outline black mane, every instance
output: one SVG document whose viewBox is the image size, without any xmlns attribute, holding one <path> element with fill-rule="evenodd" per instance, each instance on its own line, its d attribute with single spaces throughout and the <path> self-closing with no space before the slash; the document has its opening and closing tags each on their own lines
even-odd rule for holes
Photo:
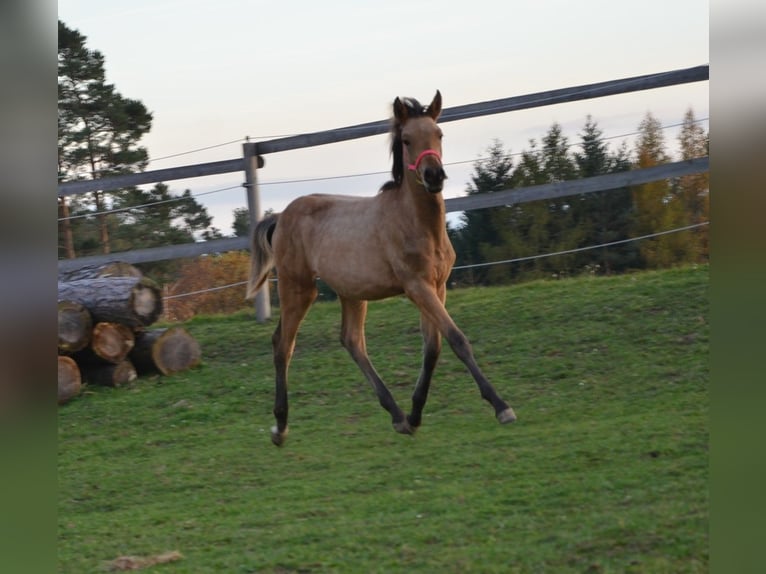
<svg viewBox="0 0 766 574">
<path fill-rule="evenodd" d="M 393 159 L 391 174 L 393 179 L 387 182 L 382 186 L 380 191 L 385 191 L 395 189 L 401 186 L 404 175 L 404 165 L 402 149 L 402 126 L 395 114 L 392 119 L 391 138 L 391 152 Z M 416 98 L 405 97 L 400 99 L 401 103 L 405 106 L 408 118 L 417 117 L 421 117 L 427 114 L 427 107 L 423 106 Z"/>
</svg>

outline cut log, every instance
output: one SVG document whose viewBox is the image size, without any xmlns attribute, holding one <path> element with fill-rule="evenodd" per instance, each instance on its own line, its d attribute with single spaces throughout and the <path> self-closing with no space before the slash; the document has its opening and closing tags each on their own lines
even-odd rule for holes
<svg viewBox="0 0 766 574">
<path fill-rule="evenodd" d="M 201 359 L 201 352 L 199 344 L 183 327 L 177 326 L 163 329 L 156 329 L 137 333 L 135 345 L 130 356 L 139 374 L 157 372 L 167 375 L 188 369 L 198 365 Z"/>
<path fill-rule="evenodd" d="M 58 350 L 59 354 L 70 354 L 85 348 L 90 343 L 93 326 L 91 314 L 82 304 L 72 301 L 58 301 Z"/>
<path fill-rule="evenodd" d="M 134 348 L 135 338 L 134 331 L 127 326 L 119 323 L 105 322 L 98 322 L 93 328 L 89 347 L 75 354 L 76 360 L 82 365 L 105 363 L 119 363 L 126 359 L 129 353 Z"/>
<path fill-rule="evenodd" d="M 81 375 L 80 370 L 75 360 L 70 357 L 58 355 L 58 405 L 63 404 L 80 394 L 82 386 Z"/>
<path fill-rule="evenodd" d="M 121 323 L 133 328 L 142 328 L 156 321 L 162 312 L 162 300 L 161 291 L 156 283 L 147 278 L 127 277 L 103 277 L 105 278 L 87 279 L 58 283 L 58 300 L 71 300 L 84 305 L 90 312 L 95 322 L 108 322 Z"/>
<path fill-rule="evenodd" d="M 95 385 L 114 387 L 118 387 L 137 379 L 137 373 L 131 361 L 126 359 L 116 364 L 84 364 L 82 371 L 83 377 L 87 383 Z"/>
<path fill-rule="evenodd" d="M 120 261 L 114 261 L 109 263 L 89 265 L 70 271 L 59 271 L 58 276 L 58 280 L 64 282 L 68 282 L 85 279 L 91 279 L 105 277 L 142 277 L 143 273 L 136 267 L 129 263 Z"/>
</svg>

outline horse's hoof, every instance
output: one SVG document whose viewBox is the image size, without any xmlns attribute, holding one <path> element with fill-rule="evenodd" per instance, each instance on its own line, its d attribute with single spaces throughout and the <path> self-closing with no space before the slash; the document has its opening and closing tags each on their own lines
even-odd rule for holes
<svg viewBox="0 0 766 574">
<path fill-rule="evenodd" d="M 406 419 L 401 422 L 397 423 L 393 423 L 394 430 L 399 433 L 404 434 L 413 435 L 415 431 L 410 425 Z"/>
<path fill-rule="evenodd" d="M 512 408 L 509 407 L 497 414 L 497 418 L 500 424 L 505 424 L 510 423 L 516 421 L 516 416 Z"/>
<path fill-rule="evenodd" d="M 277 427 L 273 426 L 271 429 L 271 440 L 274 445 L 281 447 L 284 443 L 286 439 L 289 429 L 285 428 L 284 432 L 280 433 Z"/>
<path fill-rule="evenodd" d="M 413 432 L 417 430 L 421 424 L 421 420 L 419 416 L 417 420 L 412 417 L 412 415 L 406 415 L 406 420 L 410 426 Z"/>
</svg>

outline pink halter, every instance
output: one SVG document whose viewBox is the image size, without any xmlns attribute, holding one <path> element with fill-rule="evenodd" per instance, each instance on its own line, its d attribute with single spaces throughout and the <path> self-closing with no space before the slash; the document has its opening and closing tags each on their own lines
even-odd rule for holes
<svg viewBox="0 0 766 574">
<path fill-rule="evenodd" d="M 432 155 L 436 156 L 441 162 L 441 157 L 439 153 L 432 149 L 427 149 L 420 153 L 413 164 L 408 164 L 408 169 L 415 172 L 418 168 L 420 163 L 425 156 Z"/>
</svg>

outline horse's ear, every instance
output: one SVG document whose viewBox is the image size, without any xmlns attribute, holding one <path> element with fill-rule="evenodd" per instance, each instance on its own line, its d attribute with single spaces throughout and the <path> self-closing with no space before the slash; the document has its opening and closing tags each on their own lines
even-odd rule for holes
<svg viewBox="0 0 766 574">
<path fill-rule="evenodd" d="M 401 124 L 405 123 L 407 119 L 408 115 L 407 108 L 397 96 L 393 103 L 394 116 L 397 121 Z"/>
<path fill-rule="evenodd" d="M 427 114 L 435 121 L 437 120 L 441 113 L 442 109 L 442 98 L 439 90 L 437 90 L 435 95 L 432 101 L 427 110 Z"/>
</svg>

